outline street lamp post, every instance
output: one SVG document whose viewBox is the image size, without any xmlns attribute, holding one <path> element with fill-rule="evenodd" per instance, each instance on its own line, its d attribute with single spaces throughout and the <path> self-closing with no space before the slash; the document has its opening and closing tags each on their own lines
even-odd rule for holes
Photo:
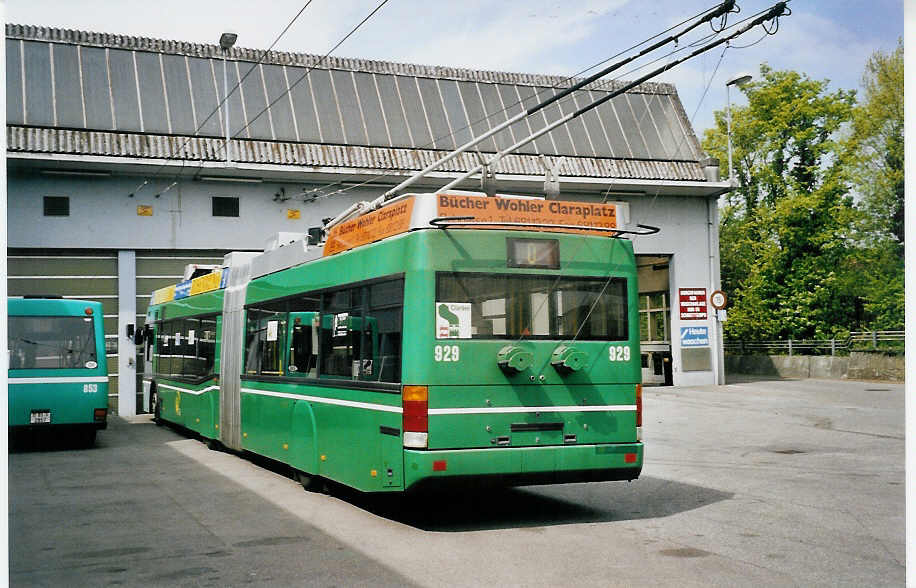
<svg viewBox="0 0 916 588">
<path fill-rule="evenodd" d="M 734 188 L 736 181 L 734 174 L 732 156 L 732 143 L 731 132 L 732 112 L 730 100 L 730 87 L 733 85 L 742 86 L 751 80 L 752 76 L 748 74 L 742 74 L 730 80 L 726 83 L 727 101 L 727 138 L 728 144 L 727 148 L 728 156 L 728 166 L 729 184 Z"/>
<path fill-rule="evenodd" d="M 230 148 L 229 112 L 228 97 L 227 59 L 227 57 L 230 49 L 233 47 L 237 39 L 237 34 L 233 32 L 223 32 L 219 41 L 223 56 L 223 67 L 224 89 L 223 108 L 225 115 L 224 123 L 225 125 L 225 156 L 227 165 L 231 165 Z"/>
</svg>

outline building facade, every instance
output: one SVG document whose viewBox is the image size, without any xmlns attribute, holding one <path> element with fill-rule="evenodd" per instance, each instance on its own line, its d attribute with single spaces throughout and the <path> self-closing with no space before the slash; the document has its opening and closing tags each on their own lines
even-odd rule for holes
<svg viewBox="0 0 916 588">
<path fill-rule="evenodd" d="M 219 46 L 8 24 L 6 34 L 9 295 L 54 294 L 103 302 L 114 408 L 124 415 L 144 409 L 138 373 L 144 368 L 127 333 L 142 324 L 152 290 L 181 280 L 186 263 L 219 264 L 229 250 L 259 251 L 277 232 L 306 232 L 355 202 L 372 199 L 435 159 L 571 83 L 558 77 L 339 58 L 235 48 L 223 54 Z M 527 145 L 494 166 L 496 188 L 503 193 L 542 195 L 547 171 L 557 172 L 563 199 L 629 201 L 634 221 L 660 227 L 660 233 L 634 239 L 640 266 L 640 305 L 644 382 L 707 385 L 723 381 L 721 338 L 713 309 L 696 301 L 718 288 L 717 197 L 729 189 L 700 147 L 673 86 L 646 82 Z M 479 144 L 481 154 L 492 154 L 620 86 L 597 82 Z M 477 152 L 464 153 L 411 189 L 432 191 L 479 163 Z M 470 181 L 463 188 L 480 189 Z"/>
</svg>

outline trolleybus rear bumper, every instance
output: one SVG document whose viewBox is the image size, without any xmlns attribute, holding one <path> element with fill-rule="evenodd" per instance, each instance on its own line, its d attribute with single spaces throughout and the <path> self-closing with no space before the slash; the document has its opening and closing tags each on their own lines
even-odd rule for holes
<svg viewBox="0 0 916 588">
<path fill-rule="evenodd" d="M 466 484 L 473 486 L 515 486 L 598 481 L 631 480 L 638 478 L 642 469 L 643 443 L 590 445 L 442 450 L 405 450 L 405 489 L 413 490 L 437 486 L 450 487 Z"/>
</svg>

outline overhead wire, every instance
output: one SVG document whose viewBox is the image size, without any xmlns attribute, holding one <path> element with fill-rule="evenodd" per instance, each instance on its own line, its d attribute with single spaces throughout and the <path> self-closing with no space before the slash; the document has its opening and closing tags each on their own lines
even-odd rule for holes
<svg viewBox="0 0 916 588">
<path fill-rule="evenodd" d="M 694 46 L 698 43 L 693 42 L 618 75 L 597 85 L 597 89 L 610 86 L 628 76 L 660 61 L 671 58 L 675 54 Z M 394 169 L 383 173 L 374 175 L 366 180 L 344 188 L 310 197 L 307 202 L 343 193 L 374 183 L 381 179 L 394 174 Z M 727 25 L 727 15 L 740 13 L 740 8 L 734 9 L 723 15 L 718 32 L 708 35 L 703 39 L 709 39 L 727 31 L 734 29 L 749 21 L 766 13 L 770 8 L 759 11 L 731 25 Z M 588 68 L 582 71 L 588 71 L 603 64 L 672 30 L 700 16 L 705 15 L 722 4 L 704 11 L 669 28 L 662 32 Z M 459 131 L 506 111 L 512 106 L 520 104 L 522 100 L 507 107 L 486 115 L 477 121 L 434 140 L 427 144 L 417 148 L 424 148 L 434 144 L 438 140 L 452 136 Z M 312 189 L 305 194 L 314 194 L 359 176 L 352 175 L 347 177 Z M 559 86 L 541 89 L 537 94 L 560 87 Z M 571 96 L 558 103 L 563 104 L 575 99 Z M 575 78 L 578 74 L 564 79 L 564 82 Z M 716 29 L 710 21 L 710 27 Z M 647 111 L 643 111 L 643 118 Z"/>
<path fill-rule="evenodd" d="M 261 116 L 268 111 L 272 106 L 285 97 L 315 69 L 328 59 L 329 56 L 360 28 L 386 4 L 390 1 L 388 0 L 382 0 L 375 8 L 354 27 L 330 50 L 316 62 L 309 66 L 306 70 L 296 81 L 289 85 L 288 89 L 280 94 L 256 115 L 231 138 L 237 138 L 242 132 L 246 130 Z M 194 174 L 196 175 L 202 170 L 204 161 L 201 156 Z M 216 150 L 216 154 L 228 148 L 228 143 L 224 143 L 222 146 Z"/>
<path fill-rule="evenodd" d="M 243 127 L 236 132 L 233 138 L 238 138 L 236 137 L 250 127 L 256 120 L 266 112 L 281 99 L 283 98 L 313 70 L 324 62 L 328 56 L 353 34 L 383 6 L 389 1 L 384 0 L 326 54 L 320 60 L 315 63 L 286 90 L 278 96 L 269 104 L 264 108 Z M 681 25 L 707 13 L 717 7 L 715 7 L 705 10 L 690 18 L 686 19 L 675 25 L 655 35 L 589 67 L 574 75 L 566 78 L 560 82 L 549 88 L 544 88 L 536 92 L 533 96 L 537 96 L 549 90 L 561 88 L 564 84 L 580 75 L 597 67 L 635 48 L 637 48 L 662 35 L 673 30 Z M 315 194 L 316 195 L 304 200 L 304 202 L 309 202 L 319 198 L 323 198 L 332 195 L 343 193 L 375 182 L 388 176 L 394 174 L 393 170 L 377 174 L 359 183 L 329 193 L 317 194 L 317 192 L 322 192 L 327 189 L 336 185 L 340 185 L 357 176 L 353 175 L 335 181 L 312 189 L 304 194 Z M 454 130 L 450 133 L 435 138 L 430 142 L 417 148 L 426 148 L 432 146 L 437 142 L 450 137 L 461 131 L 465 130 L 475 125 L 485 121 L 523 102 L 520 100 L 500 110 L 489 113 L 463 127 Z M 246 74 L 227 96 L 226 95 L 217 107 L 204 122 L 198 128 L 195 133 L 219 110 L 219 108 L 238 87 L 270 50 L 270 48 L 261 55 L 259 62 L 253 65 Z M 670 56 L 675 53 L 683 50 L 685 48 L 680 48 L 665 56 L 633 69 L 610 80 L 601 85 L 605 86 L 609 85 L 623 77 L 644 68 L 653 63 Z M 294 18 L 281 33 L 277 40 L 286 32 L 312 0 L 308 1 Z M 575 99 L 571 96 L 564 101 L 559 104 L 567 103 Z M 191 138 L 190 136 L 182 145 L 179 149 L 183 148 Z M 203 158 L 199 162 L 198 171 L 203 165 Z M 225 143 L 217 152 L 227 148 Z M 722 16 L 722 23 L 728 14 Z M 184 165 L 187 160 L 183 158 L 182 165 Z M 714 34 L 703 38 L 709 38 L 716 35 Z M 724 27 L 719 30 L 724 31 L 728 27 Z M 715 28 L 714 24 L 710 23 L 711 27 Z M 737 13 L 738 9 L 731 12 Z M 140 185 L 145 185 L 148 181 Z M 690 45 L 694 46 L 696 42 Z"/>
<path fill-rule="evenodd" d="M 616 276 L 608 276 L 601 289 L 595 297 L 585 315 L 581 320 L 575 333 L 571 339 L 565 339 L 559 344 L 574 343 L 578 338 L 595 308 L 601 300 L 601 297 Z M 550 297 L 555 293 L 563 276 L 557 276 L 553 284 L 547 291 L 546 295 L 532 315 L 532 320 L 541 313 L 545 304 L 549 304 Z M 671 51 L 666 55 L 651 61 L 636 68 L 630 72 L 623 73 L 620 77 L 626 76 L 633 71 L 637 71 L 668 57 L 670 66 L 672 56 L 686 48 L 682 47 Z M 581 239 L 570 257 L 570 263 L 575 262 L 583 248 L 585 241 Z M 639 127 L 650 110 L 647 105 L 637 122 L 636 126 Z M 613 183 L 611 182 L 602 200 L 603 204 L 607 202 Z M 618 241 L 612 238 L 612 249 Z M 520 336 L 517 343 L 525 338 Z M 658 99 L 657 93 L 652 99 Z M 546 369 L 546 362 L 541 369 Z M 681 148 L 679 144 L 675 152 Z"/>
<path fill-rule="evenodd" d="M 701 106 L 706 97 L 726 53 L 731 46 L 726 44 L 706 85 L 699 101 L 690 119 L 691 124 L 698 113 Z M 586 315 L 582 320 L 576 334 L 568 341 L 570 345 L 576 341 L 589 318 L 601 299 L 601 296 L 613 279 L 614 276 L 609 276 L 602 290 L 595 298 Z M 734 24 L 729 27 L 723 27 L 720 32 L 733 27 L 737 26 L 766 12 L 766 10 L 760 12 Z M 649 206 L 650 212 L 654 207 L 660 192 L 660 186 L 657 186 L 655 194 Z M 675 152 L 678 152 L 683 144 L 688 139 L 685 133 L 676 147 Z M 546 301 L 553 292 L 553 287 L 548 293 L 541 305 L 534 315 L 537 316 Z M 613 181 L 605 194 L 603 201 L 605 203 L 613 185 Z M 637 127 L 641 123 L 643 119 L 648 112 L 647 108 L 637 122 Z M 767 34 L 771 34 L 763 22 L 762 25 Z M 678 51 L 678 49 L 669 53 L 670 56 Z M 554 286 L 560 281 L 556 280 Z M 561 343 L 567 343 L 566 339 Z M 546 363 L 542 368 L 546 368 Z"/>
<path fill-rule="evenodd" d="M 268 48 L 260 53 L 257 60 L 249 69 L 218 103 L 203 121 L 196 128 L 191 135 L 186 138 L 177 149 L 171 150 L 169 155 L 162 159 L 167 160 L 160 165 L 151 174 L 154 179 L 160 175 L 159 171 L 167 165 L 166 161 L 177 159 L 173 155 L 183 150 L 186 145 L 191 141 L 210 120 L 227 102 L 229 97 L 236 91 L 252 72 L 273 49 L 280 40 L 314 0 L 308 0 L 277 36 Z M 132 195 L 148 184 L 150 180 L 146 178 L 132 193 Z M 182 170 L 188 159 L 182 156 L 181 160 Z M 173 184 L 164 190 L 160 194 L 171 188 Z"/>
<path fill-rule="evenodd" d="M 316 68 L 320 65 L 338 48 L 383 7 L 390 0 L 382 0 L 376 7 L 331 48 L 324 56 L 311 66 L 285 91 L 278 96 L 253 117 L 247 124 L 238 131 L 239 134 L 244 131 L 275 104 L 284 97 Z"/>
<path fill-rule="evenodd" d="M 382 0 L 382 2 L 345 35 L 336 45 L 317 62 L 309 67 L 305 73 L 283 93 L 263 109 L 244 126 L 235 133 L 232 138 L 236 138 L 243 132 L 248 129 L 254 121 L 268 111 L 271 106 L 284 97 L 314 69 L 328 58 L 330 54 L 351 36 L 383 6 L 390 0 Z M 182 162 L 179 171 L 174 175 L 174 180 L 167 190 L 176 184 L 187 162 L 186 157 Z M 198 161 L 194 174 L 199 174 L 203 167 L 204 161 L 202 156 Z M 223 145 L 216 149 L 217 154 L 228 149 L 228 142 L 224 141 Z M 249 70 L 248 74 L 260 64 L 260 59 L 270 51 L 269 48 Z M 274 41 L 274 45 L 292 25 L 292 21 Z M 309 0 L 296 17 L 297 18 L 313 0 Z M 245 78 L 243 77 L 233 89 L 233 91 L 241 85 Z M 231 93 L 230 91 L 220 104 L 223 104 Z M 193 137 L 188 137 L 183 145 L 190 141 Z M 219 107 L 209 116 L 214 114 Z"/>
<path fill-rule="evenodd" d="M 457 134 L 506 111 L 548 91 L 562 88 L 571 81 L 576 79 L 583 74 L 594 69 L 667 33 L 718 8 L 720 3 L 680 22 L 640 42 L 578 72 L 561 80 L 552 86 L 536 91 L 533 96 L 523 100 L 519 100 L 500 109 L 486 114 L 482 117 L 448 133 L 434 138 L 429 142 L 414 148 L 425 149 L 435 145 L 444 139 L 451 138 Z M 340 190 L 315 196 L 308 198 L 309 202 L 322 198 L 346 192 L 378 181 L 393 174 L 394 169 L 380 174 L 376 174 L 364 181 Z M 288 90 L 282 93 L 254 118 L 260 116 L 274 104 L 288 94 L 292 89 L 296 85 L 327 57 L 327 56 L 308 69 Z M 312 189 L 304 194 L 313 194 L 362 176 L 351 175 Z"/>
</svg>

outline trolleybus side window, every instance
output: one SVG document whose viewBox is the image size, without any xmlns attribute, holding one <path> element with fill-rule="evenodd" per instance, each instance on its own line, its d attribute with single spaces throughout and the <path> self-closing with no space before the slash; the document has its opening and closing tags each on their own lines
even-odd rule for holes
<svg viewBox="0 0 916 588">
<path fill-rule="evenodd" d="M 287 306 L 289 311 L 288 320 L 288 342 L 289 354 L 287 364 L 287 374 L 291 376 L 317 378 L 318 358 L 318 321 L 320 309 L 320 295 L 303 295 L 288 301 Z"/>
<path fill-rule="evenodd" d="M 394 383 L 400 382 L 403 296 L 404 288 L 403 278 L 304 294 L 290 299 L 261 303 L 247 309 L 245 375 L 283 375 L 300 378 L 325 378 Z"/>
<path fill-rule="evenodd" d="M 33 369 L 90 368 L 97 361 L 93 319 L 89 317 L 41 316 L 10 316 L 8 324 L 8 338 L 10 354 L 10 369 Z"/>
<path fill-rule="evenodd" d="M 155 363 L 155 370 L 157 374 L 164 375 L 169 375 L 170 371 L 171 356 L 170 339 L 166 331 L 166 323 L 160 323 L 158 326 L 156 347 L 154 355 Z"/>
<path fill-rule="evenodd" d="M 360 288 L 348 288 L 343 290 L 327 292 L 323 295 L 320 338 L 321 351 L 320 356 L 321 366 L 320 373 L 322 377 L 350 378 L 355 379 L 359 376 L 361 366 L 359 362 L 362 339 L 362 300 Z"/>
<path fill-rule="evenodd" d="M 275 310 L 261 310 L 250 308 L 247 315 L 246 346 L 246 358 L 245 373 L 252 375 L 283 375 L 284 348 L 286 339 L 287 313 Z"/>
<path fill-rule="evenodd" d="M 403 293 L 403 280 L 398 279 L 324 293 L 320 335 L 321 355 L 321 376 L 345 378 L 354 380 L 395 383 L 400 382 Z"/>
<path fill-rule="evenodd" d="M 362 373 L 360 379 L 396 383 L 401 381 L 401 344 L 402 336 L 404 285 L 404 280 L 393 280 L 369 285 L 369 315 L 372 319 L 372 357 L 368 358 L 373 362 L 371 373 Z M 368 331 L 363 337 L 369 337 Z"/>
<path fill-rule="evenodd" d="M 503 275 L 441 272 L 437 276 L 437 302 L 471 303 L 471 338 L 512 338 L 600 340 L 626 340 L 628 336 L 626 278 L 561 277 L 511 274 Z"/>
<path fill-rule="evenodd" d="M 216 337 L 216 317 L 201 319 L 199 323 L 199 330 L 196 335 L 197 341 L 197 355 L 201 362 L 201 371 L 199 375 L 208 375 L 214 371 L 215 361 Z"/>
<path fill-rule="evenodd" d="M 155 355 L 156 361 L 156 373 L 160 375 L 181 378 L 199 379 L 211 375 L 214 369 L 216 338 L 216 317 L 189 318 L 164 321 L 158 325 L 158 344 Z"/>
</svg>

